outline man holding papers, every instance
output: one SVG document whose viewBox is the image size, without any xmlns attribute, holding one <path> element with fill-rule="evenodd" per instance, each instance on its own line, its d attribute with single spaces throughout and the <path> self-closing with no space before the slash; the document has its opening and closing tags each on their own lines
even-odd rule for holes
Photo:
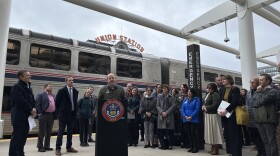
<svg viewBox="0 0 280 156">
<path fill-rule="evenodd" d="M 30 116 L 34 117 L 36 113 L 34 96 L 30 84 L 31 76 L 29 72 L 26 70 L 20 70 L 17 74 L 18 80 L 19 78 L 18 83 L 15 84 L 12 89 L 11 94 L 12 111 L 11 116 L 12 121 L 13 131 L 10 143 L 9 154 L 9 156 L 13 156 L 24 155 L 24 147 L 28 136 L 29 128 L 28 117 Z"/>
<path fill-rule="evenodd" d="M 223 85 L 226 87 L 221 88 L 220 92 L 220 96 L 221 100 L 226 101 L 221 103 L 221 106 L 225 106 L 228 104 L 227 108 L 222 109 L 218 109 L 218 114 L 222 116 L 222 122 L 224 129 L 224 136 L 226 143 L 226 149 L 227 153 L 232 155 L 233 156 L 242 156 L 242 146 L 241 133 L 239 128 L 236 122 L 236 118 L 235 111 L 234 111 L 237 105 L 239 105 L 240 93 L 240 91 L 238 87 L 233 86 L 234 82 L 233 77 L 229 75 L 225 75 L 224 77 L 223 75 Z"/>
</svg>

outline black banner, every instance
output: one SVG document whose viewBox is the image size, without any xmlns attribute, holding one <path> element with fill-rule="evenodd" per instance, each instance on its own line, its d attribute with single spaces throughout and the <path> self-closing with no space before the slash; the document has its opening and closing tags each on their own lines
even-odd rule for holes
<svg viewBox="0 0 280 156">
<path fill-rule="evenodd" d="M 196 91 L 198 97 L 200 98 L 200 99 L 202 103 L 202 90 L 201 72 L 200 53 L 200 49 L 199 45 L 193 44 L 188 46 L 187 47 L 187 65 L 189 78 L 188 83 L 189 88 L 194 88 Z M 205 142 L 204 139 L 204 130 L 203 113 L 200 108 L 199 118 L 198 139 L 198 147 L 200 150 L 205 148 L 204 147 Z"/>
</svg>

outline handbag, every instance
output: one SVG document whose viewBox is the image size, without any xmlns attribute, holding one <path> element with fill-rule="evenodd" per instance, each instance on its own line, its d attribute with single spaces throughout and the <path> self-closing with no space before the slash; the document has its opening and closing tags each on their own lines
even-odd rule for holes
<svg viewBox="0 0 280 156">
<path fill-rule="evenodd" d="M 235 108 L 236 118 L 237 125 L 248 125 L 249 123 L 249 114 L 246 108 L 244 107 L 246 106 L 238 106 Z"/>
</svg>

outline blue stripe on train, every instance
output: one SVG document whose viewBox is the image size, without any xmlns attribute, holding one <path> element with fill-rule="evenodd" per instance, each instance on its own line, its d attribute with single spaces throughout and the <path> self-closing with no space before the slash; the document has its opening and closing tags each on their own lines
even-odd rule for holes
<svg viewBox="0 0 280 156">
<path fill-rule="evenodd" d="M 53 81 L 58 82 L 63 82 L 64 84 L 65 80 L 64 78 L 51 77 L 43 76 L 38 76 L 32 75 L 32 79 L 37 80 Z M 106 85 L 107 83 L 108 82 L 98 81 L 90 80 L 86 80 L 74 79 L 74 81 L 75 83 L 88 84 L 102 85 Z M 5 74 L 5 78 L 17 78 L 16 74 L 6 73 Z M 138 85 L 134 84 L 134 86 L 137 86 L 139 88 L 145 88 L 148 86 L 144 85 Z M 117 83 L 120 85 L 124 87 L 128 84 L 121 83 Z"/>
</svg>

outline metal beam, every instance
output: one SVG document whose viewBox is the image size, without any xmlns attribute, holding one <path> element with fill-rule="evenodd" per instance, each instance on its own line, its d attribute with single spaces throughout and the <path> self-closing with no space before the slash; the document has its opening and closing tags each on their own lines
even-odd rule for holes
<svg viewBox="0 0 280 156">
<path fill-rule="evenodd" d="M 240 55 L 240 54 L 239 50 L 229 47 L 224 45 L 204 38 L 194 35 L 185 35 L 178 29 L 159 23 L 151 20 L 131 13 L 105 4 L 94 0 L 63 0 L 83 7 L 93 10 L 109 15 L 115 17 L 137 24 L 165 33 L 185 39 L 190 39 L 199 40 L 201 44 L 217 49 L 236 55 Z M 265 63 L 269 63 L 269 65 L 272 65 L 273 63 L 263 59 L 259 59 L 259 61 Z"/>
<path fill-rule="evenodd" d="M 230 1 L 227 1 L 223 3 L 212 9 L 199 17 L 193 21 L 189 23 L 189 24 L 182 28 L 182 32 L 185 34 L 191 34 L 199 31 L 213 26 L 220 23 L 233 18 L 237 16 L 236 8 L 236 4 L 234 2 Z"/>
<path fill-rule="evenodd" d="M 276 15 L 275 15 L 271 12 L 264 8 L 261 8 L 254 10 L 254 14 L 255 13 L 271 22 L 279 26 L 280 26 L 280 18 Z"/>
<path fill-rule="evenodd" d="M 64 0 L 66 1 L 86 8 L 100 12 L 105 14 L 125 20 L 137 24 L 156 30 L 162 32 L 185 39 L 191 39 L 200 40 L 200 43 L 207 46 L 224 51 L 225 51 L 229 53 L 237 55 L 239 52 L 238 50 L 224 45 L 195 35 L 186 35 L 182 34 L 181 30 L 162 24 L 151 20 L 131 13 L 105 4 L 94 0 L 81 0 L 83 1 L 77 0 Z"/>
<path fill-rule="evenodd" d="M 273 47 L 258 53 L 257 54 L 257 58 L 263 58 L 273 56 L 278 55 L 278 54 L 280 51 L 280 45 Z"/>
<path fill-rule="evenodd" d="M 280 12 L 278 10 L 271 6 L 264 6 L 263 8 L 271 13 L 279 18 L 280 18 Z"/>
<path fill-rule="evenodd" d="M 244 5 L 246 1 L 247 0 L 230 0 L 233 2 L 239 5 Z"/>
</svg>

